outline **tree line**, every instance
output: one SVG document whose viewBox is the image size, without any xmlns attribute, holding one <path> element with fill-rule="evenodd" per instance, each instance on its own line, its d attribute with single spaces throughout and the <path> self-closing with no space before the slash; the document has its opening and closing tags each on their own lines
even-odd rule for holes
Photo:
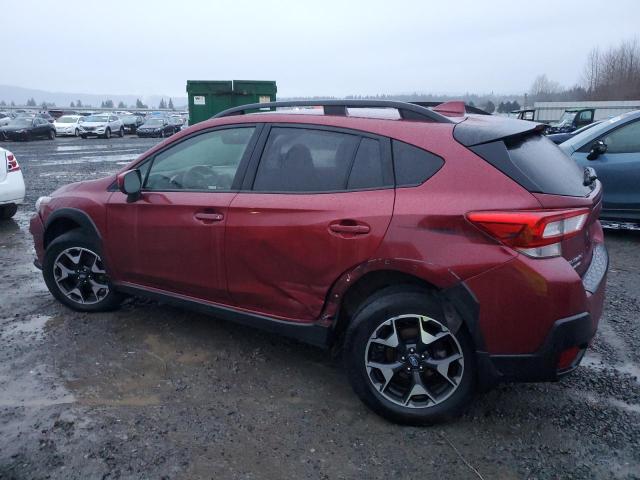
<svg viewBox="0 0 640 480">
<path fill-rule="evenodd" d="M 537 76 L 531 86 L 529 92 L 529 98 L 531 103 L 538 101 L 575 101 L 592 100 L 596 101 L 619 100 L 640 100 L 640 42 L 636 39 L 622 41 L 618 46 L 612 47 L 607 50 L 602 50 L 596 47 L 590 51 L 586 60 L 580 83 L 568 88 L 563 87 L 557 82 L 550 79 L 544 74 Z"/>
<path fill-rule="evenodd" d="M 54 102 L 42 102 L 39 105 L 33 97 L 27 100 L 25 106 L 30 107 L 41 107 L 43 110 L 57 106 Z M 149 106 L 143 103 L 140 99 L 136 99 L 135 105 L 131 104 L 128 108 L 124 102 L 120 101 L 117 105 L 118 109 L 134 108 L 139 109 L 149 109 Z M 157 109 L 165 109 L 174 110 L 175 108 L 171 98 L 167 102 L 162 98 L 158 105 Z M 77 101 L 70 102 L 69 107 L 72 108 L 92 108 L 92 105 L 83 103 L 79 98 Z M 109 99 L 101 102 L 100 108 L 116 108 L 113 100 Z M 17 107 L 14 101 L 8 103 L 3 100 L 0 103 L 0 107 Z"/>
</svg>

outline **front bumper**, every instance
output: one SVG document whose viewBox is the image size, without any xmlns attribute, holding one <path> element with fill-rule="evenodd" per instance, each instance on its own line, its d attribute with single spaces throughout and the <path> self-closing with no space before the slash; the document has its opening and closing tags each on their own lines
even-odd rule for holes
<svg viewBox="0 0 640 480">
<path fill-rule="evenodd" d="M 44 226 L 40 215 L 37 213 L 31 217 L 29 228 L 29 232 L 33 235 L 34 245 L 36 254 L 36 258 L 33 263 L 40 268 L 43 262 L 44 256 Z"/>
<path fill-rule="evenodd" d="M 147 131 L 138 129 L 136 133 L 137 133 L 138 137 L 159 137 L 161 136 L 161 132 L 155 131 Z"/>
</svg>

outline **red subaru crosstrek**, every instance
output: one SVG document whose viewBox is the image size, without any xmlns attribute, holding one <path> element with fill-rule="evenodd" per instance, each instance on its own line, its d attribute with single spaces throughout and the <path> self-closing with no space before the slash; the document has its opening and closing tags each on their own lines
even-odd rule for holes
<svg viewBox="0 0 640 480">
<path fill-rule="evenodd" d="M 39 200 L 31 225 L 38 260 L 49 290 L 59 301 L 76 310 L 93 311 L 115 308 L 126 294 L 149 296 L 322 346 L 341 345 L 347 373 L 356 394 L 375 412 L 400 423 L 427 424 L 458 414 L 476 391 L 502 381 L 550 381 L 576 368 L 594 335 L 602 310 L 608 258 L 598 217 L 601 206 L 601 186 L 591 168 L 583 171 L 542 134 L 537 123 L 466 113 L 462 102 L 451 102 L 431 109 L 408 103 L 377 101 L 322 101 L 257 104 L 234 108 L 187 129 L 151 149 L 115 176 L 68 185 Z M 249 114 L 259 108 L 280 109 Z"/>
</svg>

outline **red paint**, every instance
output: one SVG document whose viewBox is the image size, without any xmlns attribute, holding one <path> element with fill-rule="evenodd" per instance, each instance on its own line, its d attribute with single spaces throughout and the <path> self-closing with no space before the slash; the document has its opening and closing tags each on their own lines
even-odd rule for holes
<svg viewBox="0 0 640 480">
<path fill-rule="evenodd" d="M 593 295 L 585 293 L 580 276 L 586 270 L 594 244 L 604 241 L 599 223 L 600 191 L 586 199 L 530 193 L 453 139 L 453 124 L 444 124 L 332 116 L 263 114 L 227 117 L 203 122 L 170 137 L 121 171 L 131 169 L 163 147 L 198 131 L 221 125 L 268 122 L 333 126 L 365 131 L 410 143 L 442 157 L 446 163 L 431 179 L 417 187 L 342 193 L 308 194 L 144 192 L 138 201 L 129 203 L 123 193 L 107 190 L 117 176 L 61 188 L 31 223 L 38 258 L 43 261 L 43 226 L 53 211 L 64 206 L 81 210 L 91 218 L 102 238 L 108 270 L 115 283 L 139 285 L 294 322 L 331 324 L 338 314 L 342 299 L 359 277 L 375 271 L 397 271 L 416 276 L 440 290 L 464 281 L 480 303 L 479 321 L 487 352 L 500 355 L 537 351 L 556 320 L 589 311 L 596 326 L 602 311 L 604 285 Z M 468 212 L 586 208 L 592 211 L 581 234 L 562 239 L 563 257 L 537 259 L 526 257 L 488 235 L 468 220 Z M 583 261 L 574 268 L 567 261 L 583 255 Z"/>
</svg>

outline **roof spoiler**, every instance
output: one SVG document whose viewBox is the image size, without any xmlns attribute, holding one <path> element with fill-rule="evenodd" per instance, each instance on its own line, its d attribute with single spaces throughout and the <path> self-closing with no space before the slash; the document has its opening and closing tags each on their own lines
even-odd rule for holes
<svg viewBox="0 0 640 480">
<path fill-rule="evenodd" d="M 494 116 L 479 116 L 472 118 L 468 118 L 454 126 L 453 136 L 458 142 L 467 147 L 488 143 L 499 140 L 507 140 L 533 134 L 541 134 L 545 130 L 546 125 L 534 122 Z"/>
</svg>

